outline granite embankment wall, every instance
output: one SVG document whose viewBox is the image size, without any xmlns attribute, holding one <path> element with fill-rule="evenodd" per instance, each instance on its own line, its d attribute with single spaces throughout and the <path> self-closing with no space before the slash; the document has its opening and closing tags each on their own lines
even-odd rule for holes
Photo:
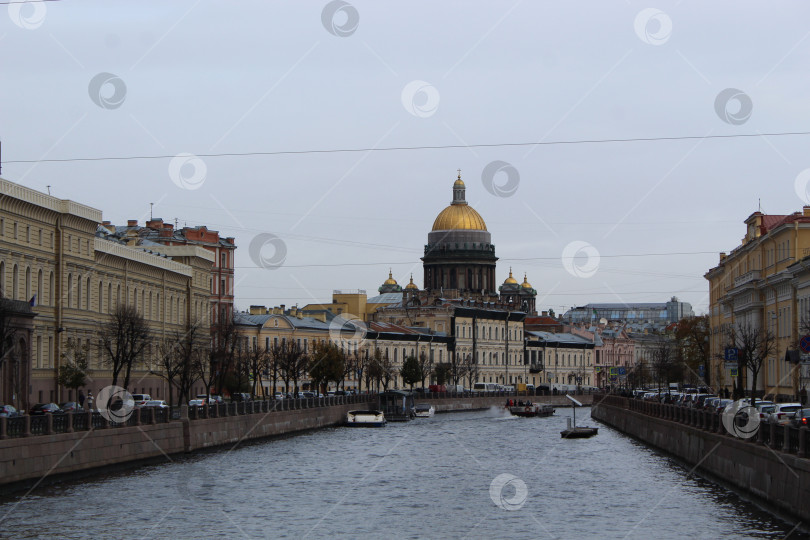
<svg viewBox="0 0 810 540">
<path fill-rule="evenodd" d="M 89 430 L 77 428 L 71 432 L 11 437 L 6 425 L 0 426 L 0 484 L 14 490 L 36 484 L 42 479 L 50 481 L 58 477 L 98 468 L 102 468 L 147 460 L 162 459 L 175 454 L 226 445 L 233 445 L 241 441 L 265 438 L 342 424 L 349 410 L 376 407 L 376 402 L 366 403 L 354 398 L 352 403 L 328 404 L 322 400 L 318 407 L 315 403 L 291 405 L 284 402 L 282 410 L 244 414 L 245 410 L 232 406 L 216 417 L 184 419 L 154 423 L 144 422 L 137 425 L 117 425 L 106 422 Z M 424 399 L 433 403 L 438 412 L 478 410 L 505 404 L 506 397 L 468 397 Z M 533 401 L 563 405 L 568 401 L 562 396 L 533 397 Z M 587 403 L 592 396 L 582 396 L 582 401 Z M 83 426 L 95 424 L 89 420 Z"/>
<path fill-rule="evenodd" d="M 0 439 L 0 485 L 18 489 L 60 476 L 74 474 L 82 471 L 153 459 L 164 459 L 171 455 L 224 445 L 232 445 L 244 440 L 252 440 L 336 425 L 344 422 L 347 410 L 367 408 L 369 403 L 355 403 L 223 416 L 208 418 L 174 420 L 163 423 L 145 423 L 137 425 L 118 425 L 105 422 L 106 427 L 71 432 Z"/>
<path fill-rule="evenodd" d="M 629 410 L 627 398 L 595 400 L 591 413 L 591 417 L 617 430 L 676 457 L 692 466 L 696 472 L 750 496 L 754 501 L 777 513 L 797 518 L 805 522 L 810 518 L 810 461 L 805 456 L 804 448 L 796 455 L 762 443 L 762 436 L 746 440 L 725 433 L 718 415 L 709 416 L 659 407 L 649 410 Z M 769 426 L 760 426 L 769 432 L 774 433 Z"/>
<path fill-rule="evenodd" d="M 545 403 L 554 405 L 558 407 L 564 407 L 571 406 L 571 402 L 562 395 L 556 395 L 552 396 L 532 396 L 528 398 L 519 396 L 517 397 L 479 397 L 436 399 L 418 399 L 417 402 L 428 402 L 433 404 L 437 413 L 448 412 L 457 412 L 486 409 L 495 406 L 503 407 L 507 399 L 524 400 L 529 399 L 535 403 Z M 595 395 L 578 395 L 574 397 L 584 405 L 590 405 Z"/>
</svg>

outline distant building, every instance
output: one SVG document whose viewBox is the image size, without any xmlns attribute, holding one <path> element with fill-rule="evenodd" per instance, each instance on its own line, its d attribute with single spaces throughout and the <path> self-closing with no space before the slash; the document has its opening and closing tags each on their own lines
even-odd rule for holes
<svg viewBox="0 0 810 540">
<path fill-rule="evenodd" d="M 127 226 L 116 226 L 105 220 L 100 230 L 103 236 L 123 242 L 127 244 L 145 247 L 161 245 L 168 246 L 199 246 L 214 254 L 214 264 L 211 270 L 211 276 L 207 285 L 211 294 L 210 320 L 214 326 L 224 321 L 230 321 L 234 312 L 234 289 L 235 239 L 231 237 L 221 238 L 218 231 L 208 229 L 206 226 L 175 228 L 172 224 L 163 222 L 161 218 L 154 218 L 147 221 L 144 226 L 140 226 L 137 220 L 128 220 Z"/>
<path fill-rule="evenodd" d="M 573 323 L 598 323 L 602 318 L 609 322 L 646 322 L 656 324 L 667 324 L 678 321 L 685 317 L 695 316 L 691 304 L 679 301 L 675 296 L 669 302 L 657 303 L 591 303 L 568 310 L 563 317 L 566 322 Z"/>
</svg>

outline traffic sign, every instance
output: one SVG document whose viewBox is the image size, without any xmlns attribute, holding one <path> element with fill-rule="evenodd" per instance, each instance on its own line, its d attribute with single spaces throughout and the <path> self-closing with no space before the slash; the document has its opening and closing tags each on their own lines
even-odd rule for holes
<svg viewBox="0 0 810 540">
<path fill-rule="evenodd" d="M 698 373 L 701 378 L 703 378 L 705 375 L 705 366 L 702 364 L 698 366 Z"/>
<path fill-rule="evenodd" d="M 802 352 L 806 353 L 810 353 L 810 335 L 806 335 L 801 338 L 799 345 Z"/>
<path fill-rule="evenodd" d="M 725 362 L 738 362 L 738 349 L 733 347 L 727 347 L 725 350 Z"/>
<path fill-rule="evenodd" d="M 737 377 L 738 375 L 738 368 L 732 368 L 730 371 L 730 376 L 733 377 Z"/>
</svg>

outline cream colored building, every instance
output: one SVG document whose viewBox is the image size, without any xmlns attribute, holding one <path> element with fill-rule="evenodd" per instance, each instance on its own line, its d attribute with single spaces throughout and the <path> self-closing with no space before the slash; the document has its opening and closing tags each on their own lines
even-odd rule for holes
<svg viewBox="0 0 810 540">
<path fill-rule="evenodd" d="M 0 396 L 0 400 L 24 408 L 34 403 L 68 401 L 76 398 L 71 391 L 57 386 L 56 376 L 68 339 L 78 344 L 90 343 L 89 382 L 84 390 L 96 393 L 111 382 L 111 373 L 104 363 L 99 344 L 98 330 L 118 304 L 124 303 L 134 306 L 150 323 L 153 341 L 143 359 L 133 369 L 129 392 L 148 393 L 159 400 L 168 397 L 165 381 L 148 372 L 157 368 L 157 341 L 182 331 L 190 321 L 197 320 L 206 326 L 210 325 L 210 278 L 214 255 L 203 248 L 191 246 L 132 247 L 96 236 L 102 217 L 101 211 L 73 201 L 60 199 L 0 178 L 0 294 L 5 298 L 32 301 L 35 314 L 29 364 L 25 369 L 30 375 L 27 391 L 18 396 Z"/>
<path fill-rule="evenodd" d="M 236 317 L 238 331 L 245 341 L 245 346 L 254 349 L 261 347 L 268 350 L 284 341 L 295 342 L 305 354 L 310 354 L 317 344 L 331 341 L 337 345 L 348 355 L 357 355 L 370 359 L 378 348 L 382 357 L 390 361 L 392 375 L 389 388 L 405 388 L 399 373 L 405 359 L 411 356 L 419 359 L 423 352 L 431 365 L 448 362 L 450 357 L 449 349 L 450 337 L 392 324 L 373 322 L 366 324 L 353 317 L 334 316 L 323 313 L 311 316 L 294 307 L 286 310 L 282 307 L 266 308 L 262 306 L 251 306 L 249 313 L 238 313 Z M 283 380 L 279 377 L 276 381 L 276 387 L 272 388 L 272 377 L 263 376 L 262 387 L 266 394 L 283 391 Z M 349 373 L 344 384 L 346 389 L 357 389 L 361 383 Z M 307 384 L 311 381 L 305 374 L 298 384 Z M 426 385 L 434 382 L 430 376 L 426 380 Z"/>
<path fill-rule="evenodd" d="M 775 337 L 775 350 L 765 363 L 758 377 L 758 390 L 766 395 L 796 396 L 799 388 L 799 371 L 796 365 L 786 360 L 787 352 L 796 349 L 801 332 L 801 321 L 807 318 L 810 289 L 807 285 L 805 257 L 810 254 L 810 207 L 805 206 L 803 211 L 788 215 L 766 215 L 756 211 L 745 220 L 746 231 L 741 244 L 728 253 L 721 253 L 718 265 L 704 274 L 710 285 L 710 356 L 713 362 L 712 371 L 714 381 L 721 387 L 732 388 L 732 378 L 723 361 L 723 352 L 728 340 L 726 336 L 728 329 L 742 325 L 769 330 Z M 750 388 L 749 373 L 744 373 L 746 390 Z"/>
</svg>

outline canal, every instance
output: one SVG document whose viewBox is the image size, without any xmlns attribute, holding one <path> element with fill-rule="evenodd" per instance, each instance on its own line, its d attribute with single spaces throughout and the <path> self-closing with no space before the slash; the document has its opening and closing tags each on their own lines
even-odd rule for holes
<svg viewBox="0 0 810 540">
<path fill-rule="evenodd" d="M 468 538 L 785 538 L 809 538 L 736 495 L 695 476 L 679 464 L 603 425 L 595 439 L 563 440 L 559 434 L 571 409 L 559 409 L 553 418 L 515 419 L 496 410 L 448 414 L 378 429 L 333 428 L 209 453 L 198 454 L 136 469 L 48 487 L 0 503 L 0 538 L 269 538 L 273 537 Z M 595 424 L 582 409 L 582 423 Z"/>
</svg>

